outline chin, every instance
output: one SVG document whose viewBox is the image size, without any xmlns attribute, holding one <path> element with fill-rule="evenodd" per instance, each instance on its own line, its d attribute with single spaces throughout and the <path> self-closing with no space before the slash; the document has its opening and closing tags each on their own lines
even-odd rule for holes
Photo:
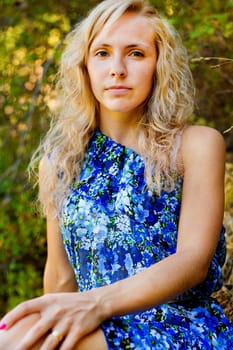
<svg viewBox="0 0 233 350">
<path fill-rule="evenodd" d="M 108 107 L 109 111 L 110 111 L 114 113 L 123 113 L 121 114 L 129 113 L 133 113 L 139 108 L 134 106 L 133 107 L 131 106 L 124 106 L 120 105 L 122 106 L 111 106 L 109 109 Z"/>
</svg>

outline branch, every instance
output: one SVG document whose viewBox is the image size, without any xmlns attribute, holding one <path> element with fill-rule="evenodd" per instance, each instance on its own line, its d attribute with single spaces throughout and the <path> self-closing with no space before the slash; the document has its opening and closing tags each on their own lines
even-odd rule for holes
<svg viewBox="0 0 233 350">
<path fill-rule="evenodd" d="M 223 134 L 229 133 L 232 129 L 233 131 L 233 124 L 231 127 L 226 130 L 223 131 Z"/>
<path fill-rule="evenodd" d="M 224 57 L 197 57 L 199 58 L 195 58 L 191 59 L 192 64 L 193 63 L 200 62 L 206 61 L 204 62 L 214 61 L 218 61 L 219 63 L 210 67 L 213 69 L 218 68 L 223 65 L 229 64 L 233 64 L 233 59 Z"/>
</svg>

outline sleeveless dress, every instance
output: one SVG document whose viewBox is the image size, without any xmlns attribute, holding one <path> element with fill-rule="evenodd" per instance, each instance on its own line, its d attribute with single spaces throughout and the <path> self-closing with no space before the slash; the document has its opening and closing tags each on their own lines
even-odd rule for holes
<svg viewBox="0 0 233 350">
<path fill-rule="evenodd" d="M 65 202 L 60 220 L 60 224 L 64 245 L 70 262 L 73 268 L 81 292 L 109 284 L 137 273 L 175 252 L 177 240 L 177 229 L 181 202 L 182 180 L 178 175 L 175 179 L 175 187 L 173 191 L 169 192 L 162 191 L 160 196 L 153 195 L 147 188 L 144 178 L 144 162 L 141 155 L 103 135 L 100 130 L 96 130 L 90 141 L 85 157 L 79 181 L 74 180 L 67 198 Z M 226 250 L 223 227 L 216 251 L 209 269 L 208 276 L 204 282 L 181 295 L 171 302 L 157 306 L 146 311 L 108 319 L 101 326 L 106 338 L 109 350 L 128 350 L 175 349 L 184 350 L 233 349 L 233 330 L 229 321 L 225 316 L 221 307 L 210 295 L 222 286 L 222 279 L 221 268 L 224 262 Z"/>
</svg>

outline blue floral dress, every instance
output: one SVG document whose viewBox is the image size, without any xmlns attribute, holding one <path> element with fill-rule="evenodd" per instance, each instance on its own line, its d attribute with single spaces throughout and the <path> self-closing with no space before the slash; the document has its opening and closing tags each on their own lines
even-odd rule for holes
<svg viewBox="0 0 233 350">
<path fill-rule="evenodd" d="M 147 189 L 144 178 L 144 163 L 142 157 L 134 151 L 114 141 L 97 129 L 90 141 L 83 164 L 80 181 L 74 181 L 64 205 L 63 212 L 60 219 L 61 230 L 65 248 L 69 259 L 72 266 L 81 292 L 109 284 L 137 273 L 175 252 L 177 239 L 177 229 L 180 210 L 182 183 L 182 179 L 177 177 L 175 181 L 175 189 L 171 192 L 162 192 L 160 196 L 154 195 Z M 119 317 L 113 317 L 102 324 L 102 329 L 105 335 L 109 350 L 121 350 L 182 349 L 186 350 L 205 349 L 233 349 L 233 330 L 220 305 L 210 297 L 211 293 L 221 287 L 222 283 L 221 268 L 225 259 L 224 228 L 221 233 L 217 249 L 210 266 L 208 276 L 203 283 L 181 295 L 172 302 L 155 307 L 146 311 Z"/>
</svg>

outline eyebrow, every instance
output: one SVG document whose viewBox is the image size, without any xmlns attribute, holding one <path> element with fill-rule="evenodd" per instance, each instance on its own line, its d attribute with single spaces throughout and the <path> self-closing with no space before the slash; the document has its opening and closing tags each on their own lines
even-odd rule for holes
<svg viewBox="0 0 233 350">
<path fill-rule="evenodd" d="M 139 42 L 140 43 L 130 44 L 125 47 L 127 49 L 139 47 L 143 47 L 147 49 L 150 49 L 151 48 L 150 45 L 149 45 Z M 104 47 L 108 48 L 112 47 L 112 45 L 105 43 L 97 43 L 92 46 L 92 44 L 90 48 L 93 49 L 100 47 Z"/>
</svg>

